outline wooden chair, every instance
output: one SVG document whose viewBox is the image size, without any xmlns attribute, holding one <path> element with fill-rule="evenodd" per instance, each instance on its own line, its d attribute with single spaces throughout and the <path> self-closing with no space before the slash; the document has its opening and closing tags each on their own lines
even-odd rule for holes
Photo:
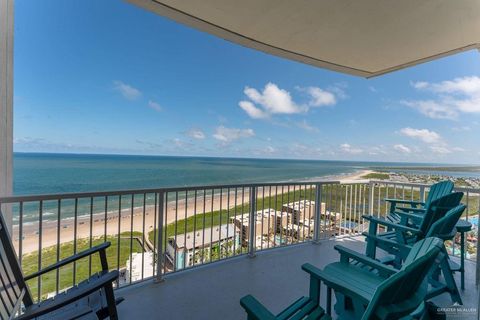
<svg viewBox="0 0 480 320">
<path fill-rule="evenodd" d="M 24 276 L 22 271 L 2 214 L 0 211 L 0 319 L 15 319 L 19 320 L 34 319 L 102 319 L 108 317 L 113 320 L 118 319 L 116 305 L 124 299 L 115 299 L 112 283 L 118 279 L 118 271 L 109 271 L 106 256 L 106 250 L 110 245 L 109 241 L 67 258 L 28 276 Z M 35 304 L 26 282 L 78 260 L 96 253 L 100 255 L 102 271 L 62 293 Z"/>
<path fill-rule="evenodd" d="M 446 292 L 450 294 L 451 299 L 453 303 L 463 304 L 459 291 L 453 276 L 453 273 L 450 267 L 451 263 L 449 256 L 444 246 L 442 246 L 442 252 L 437 256 L 436 266 L 429 280 L 430 285 L 428 290 L 427 297 L 429 299 Z M 445 215 L 445 216 L 436 221 L 430 228 L 426 236 L 427 237 L 434 237 L 444 240 L 442 241 L 451 240 L 455 235 L 456 231 L 455 226 L 466 208 L 466 206 L 462 204 L 450 209 Z M 338 245 L 334 248 L 341 252 L 348 252 L 353 264 L 360 267 L 371 268 L 367 265 L 365 265 L 360 262 L 364 256 L 360 253 L 351 250 L 342 246 Z M 403 250 L 409 253 L 412 249 L 412 245 L 405 244 Z M 440 273 L 442 273 L 443 277 L 441 281 L 439 277 Z M 399 244 L 391 244 L 395 245 Z"/>
<path fill-rule="evenodd" d="M 240 303 L 246 311 L 249 320 L 312 319 L 330 319 L 332 298 L 331 294 L 333 289 L 337 300 L 335 309 L 340 319 L 397 319 L 407 316 L 413 312 L 422 315 L 427 293 L 427 284 L 425 280 L 435 265 L 435 260 L 441 252 L 443 241 L 437 238 L 427 238 L 416 243 L 413 247 L 401 270 L 397 270 L 368 257 L 339 246 L 334 247 L 341 253 L 340 262 L 331 263 L 321 270 L 308 263 L 301 266 L 310 276 L 309 297 L 302 297 L 276 316 L 267 309 L 250 294 L 240 299 Z M 319 304 L 321 281 L 327 286 L 327 309 L 326 314 Z M 369 269 L 352 264 L 352 259 L 367 265 Z M 371 272 L 374 268 L 377 272 Z"/>
<path fill-rule="evenodd" d="M 320 297 L 320 280 L 312 276 L 310 277 L 309 296 L 307 297 L 301 297 L 277 315 L 275 315 L 262 305 L 256 298 L 251 295 L 244 296 L 240 301 L 241 306 L 246 310 L 248 320 L 277 320 L 298 319 L 321 320 L 327 320 L 332 318 L 326 315 L 324 309 L 320 307 L 319 301 Z"/>
<path fill-rule="evenodd" d="M 432 201 L 434 201 L 440 198 L 445 195 L 452 193 L 454 188 L 454 183 L 448 180 L 444 180 L 446 181 L 441 181 L 432 185 L 430 188 L 427 198 L 425 202 L 402 199 L 397 199 L 387 198 L 383 199 L 390 204 L 389 212 L 386 218 L 389 221 L 393 223 L 400 223 L 402 216 L 397 211 L 406 212 L 414 214 L 424 214 L 427 210 Z M 404 206 L 398 207 L 397 205 L 400 204 Z"/>
<path fill-rule="evenodd" d="M 427 278 L 437 265 L 435 261 L 442 252 L 443 242 L 440 238 L 429 237 L 417 242 L 412 248 L 401 269 L 397 270 L 387 265 L 343 247 L 335 246 L 341 255 L 340 262 L 331 263 L 321 270 L 310 264 L 306 264 L 301 267 L 315 278 L 323 282 L 327 287 L 327 316 L 331 311 L 331 292 L 334 291 L 336 298 L 335 310 L 340 319 L 398 319 L 407 316 L 415 311 L 421 315 L 427 296 Z M 352 260 L 361 262 L 362 267 L 353 264 Z"/>
<path fill-rule="evenodd" d="M 429 233 L 429 229 L 435 222 L 441 218 L 451 209 L 459 205 L 463 195 L 462 191 L 455 193 L 451 193 L 433 201 L 429 205 L 426 212 L 421 216 L 421 220 L 418 227 L 408 226 L 404 224 L 393 223 L 383 218 L 378 218 L 374 216 L 363 215 L 363 217 L 369 221 L 369 231 L 362 234 L 366 237 L 367 244 L 366 249 L 366 255 L 371 258 L 375 259 L 377 255 L 377 247 L 390 254 L 383 262 L 390 262 L 394 264 L 398 267 L 401 265 L 401 261 L 406 258 L 410 250 L 408 245 L 412 245 L 417 241 L 421 240 Z M 378 232 L 379 225 L 392 229 L 392 231 Z M 411 213 L 399 212 L 406 219 L 410 219 L 412 215 Z"/>
</svg>

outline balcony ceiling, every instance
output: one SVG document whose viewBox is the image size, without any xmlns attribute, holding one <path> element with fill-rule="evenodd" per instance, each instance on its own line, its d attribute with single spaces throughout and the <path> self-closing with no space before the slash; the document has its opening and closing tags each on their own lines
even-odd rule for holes
<svg viewBox="0 0 480 320">
<path fill-rule="evenodd" d="M 271 54 L 323 68 L 365 77 L 372 77 L 448 55 L 475 48 L 480 48 L 480 0 L 325 0 L 321 1 L 303 0 L 201 0 L 127 0 L 158 14 L 233 42 Z"/>
</svg>

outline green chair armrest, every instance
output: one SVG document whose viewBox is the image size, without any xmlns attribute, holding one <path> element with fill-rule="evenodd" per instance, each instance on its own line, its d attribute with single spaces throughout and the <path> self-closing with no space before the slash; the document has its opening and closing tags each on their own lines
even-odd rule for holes
<svg viewBox="0 0 480 320">
<path fill-rule="evenodd" d="M 396 210 L 401 210 L 403 212 L 412 212 L 420 214 L 424 214 L 426 211 L 426 209 L 422 208 L 404 207 L 396 207 Z"/>
<path fill-rule="evenodd" d="M 417 221 L 422 219 L 423 218 L 422 215 L 417 214 L 413 213 L 404 212 L 396 211 L 395 213 L 401 216 L 402 217 L 415 220 Z"/>
<path fill-rule="evenodd" d="M 257 320 L 275 320 L 275 316 L 267 309 L 255 298 L 251 295 L 248 295 L 241 298 L 240 302 L 241 306 L 245 309 L 248 315 L 248 319 Z"/>
<path fill-rule="evenodd" d="M 345 247 L 340 245 L 335 245 L 334 248 L 340 253 L 342 261 L 344 258 L 351 259 L 355 260 L 364 264 L 379 271 L 380 275 L 387 277 L 391 276 L 397 272 L 397 270 L 376 260 Z"/>
<path fill-rule="evenodd" d="M 401 199 L 385 198 L 384 201 L 392 203 L 401 204 L 409 204 L 413 206 L 421 206 L 425 205 L 425 202 L 409 200 Z"/>
<path fill-rule="evenodd" d="M 384 219 L 378 218 L 374 216 L 367 215 L 363 215 L 362 217 L 367 220 L 374 223 L 393 228 L 393 229 L 408 232 L 406 231 L 411 232 L 415 234 L 423 234 L 420 230 L 403 225 L 390 222 Z"/>
<path fill-rule="evenodd" d="M 302 270 L 303 270 L 308 273 L 313 277 L 319 280 L 324 280 L 329 279 L 329 276 L 324 273 L 323 271 L 309 263 L 306 263 L 301 266 Z"/>
</svg>

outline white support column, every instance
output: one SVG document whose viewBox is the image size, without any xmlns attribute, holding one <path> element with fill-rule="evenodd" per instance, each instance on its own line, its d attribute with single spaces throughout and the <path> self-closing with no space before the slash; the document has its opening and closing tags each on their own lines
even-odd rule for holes
<svg viewBox="0 0 480 320">
<path fill-rule="evenodd" d="M 0 0 L 0 196 L 8 196 L 12 194 L 13 156 L 13 29 L 13 24 L 14 16 L 13 12 L 14 0 Z M 11 228 L 12 224 L 12 216 L 10 208 L 2 208 L 7 225 Z"/>
</svg>

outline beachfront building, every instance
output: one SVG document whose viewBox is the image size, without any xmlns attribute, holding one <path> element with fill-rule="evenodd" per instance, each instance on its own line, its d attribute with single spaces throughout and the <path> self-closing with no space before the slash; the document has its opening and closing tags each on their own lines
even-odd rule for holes
<svg viewBox="0 0 480 320">
<path fill-rule="evenodd" d="M 315 215 L 316 206 L 315 201 L 309 200 L 300 200 L 298 201 L 292 202 L 282 205 L 282 211 L 286 212 L 290 214 L 289 216 L 288 223 L 297 225 L 302 223 L 302 221 L 307 220 L 314 219 Z M 321 212 L 325 212 L 325 203 L 321 202 Z"/>
<path fill-rule="evenodd" d="M 288 216 L 287 212 L 281 212 L 271 208 L 265 208 L 267 209 L 258 210 L 255 214 L 255 232 L 256 244 L 259 245 L 262 243 L 264 237 L 268 237 L 270 233 L 276 234 L 282 231 L 287 224 Z M 250 228 L 249 215 L 245 214 L 230 218 L 233 223 L 240 231 L 240 237 L 242 245 L 247 248 L 250 236 Z"/>
<path fill-rule="evenodd" d="M 127 260 L 126 265 L 126 269 L 124 277 L 125 282 L 133 282 L 138 281 L 144 278 L 153 276 L 154 264 L 154 253 L 150 251 L 151 252 L 136 253 L 132 253 L 131 257 Z"/>
<path fill-rule="evenodd" d="M 238 230 L 234 224 L 225 224 L 220 226 L 216 226 L 212 228 L 206 228 L 196 232 L 191 232 L 184 234 L 179 234 L 175 237 L 170 237 L 167 241 L 165 256 L 169 265 L 175 270 L 181 269 L 222 257 L 229 254 L 233 254 L 236 249 L 240 249 L 240 239 Z"/>
</svg>

